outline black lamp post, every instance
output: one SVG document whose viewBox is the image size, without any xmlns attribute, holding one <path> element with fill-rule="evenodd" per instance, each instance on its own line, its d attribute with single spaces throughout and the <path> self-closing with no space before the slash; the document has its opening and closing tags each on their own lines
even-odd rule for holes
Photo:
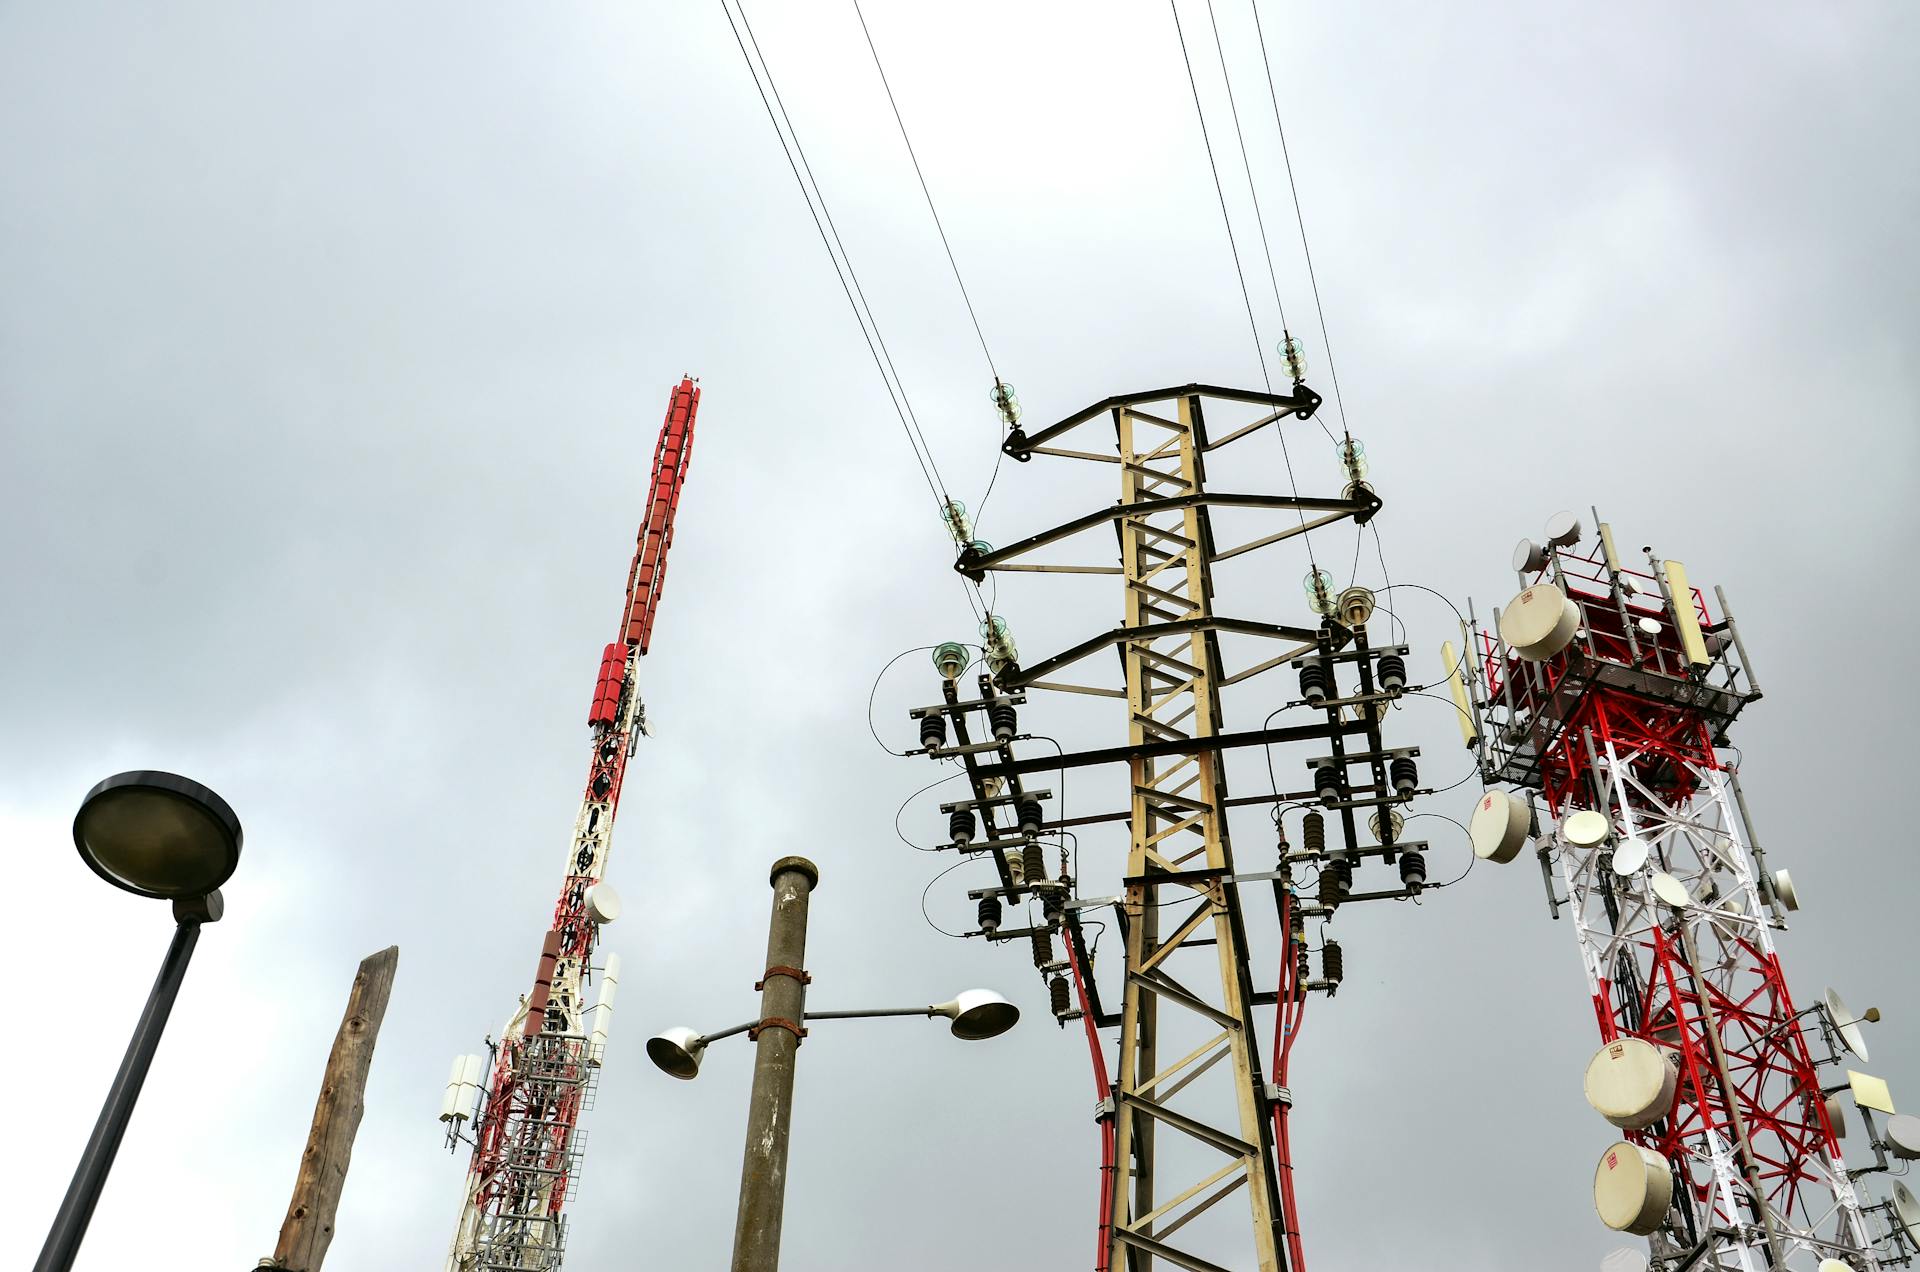
<svg viewBox="0 0 1920 1272">
<path fill-rule="evenodd" d="M 202 924 L 219 920 L 224 906 L 218 888 L 233 874 L 243 845 L 241 826 L 232 810 L 215 792 L 186 778 L 156 770 L 120 773 L 97 784 L 83 800 L 72 828 L 75 842 L 85 864 L 115 886 L 139 895 L 170 900 L 177 927 L 128 1048 L 35 1266 L 35 1272 L 68 1272 L 76 1256 L 182 982 Z"/>
</svg>

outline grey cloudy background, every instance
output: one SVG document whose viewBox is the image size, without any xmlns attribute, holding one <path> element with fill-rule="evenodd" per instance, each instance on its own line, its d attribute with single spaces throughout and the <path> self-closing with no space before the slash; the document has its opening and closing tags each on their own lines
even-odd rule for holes
<svg viewBox="0 0 1920 1272">
<path fill-rule="evenodd" d="M 449 1058 L 495 1028 L 529 978 L 584 773 L 584 709 L 617 606 L 665 393 L 683 371 L 704 378 L 698 441 L 645 692 L 658 728 L 634 767 L 612 868 L 630 909 L 607 936 L 628 970 L 575 1216 L 571 1269 L 719 1266 L 728 1248 L 750 1050 L 723 1044 L 689 1086 L 652 1072 L 639 1044 L 663 1025 L 727 1025 L 751 1011 L 773 857 L 805 852 L 823 868 L 810 956 L 817 1007 L 922 1001 L 976 982 L 1004 987 L 1029 1013 L 1013 1036 L 975 1049 L 908 1021 L 820 1029 L 803 1052 L 785 1266 L 808 1270 L 1086 1266 L 1098 1151 L 1083 1042 L 1054 1030 L 1023 952 L 944 939 L 923 922 L 917 898 L 940 864 L 894 838 L 894 808 L 934 771 L 877 749 L 862 718 L 876 671 L 898 650 L 972 633 L 944 539 L 716 5 L 126 4 L 0 4 L 1 817 L 11 905 L 0 943 L 14 986 L 5 1174 L 20 1247 L 38 1246 L 166 939 L 164 909 L 102 887 L 73 855 L 67 821 L 91 782 L 130 766 L 194 774 L 235 804 L 249 835 L 224 922 L 208 932 L 79 1266 L 244 1267 L 272 1248 L 353 964 L 389 942 L 403 951 L 330 1268 L 438 1267 L 465 1165 L 441 1151 L 435 1115 Z M 1758 829 L 1809 900 L 1781 945 L 1803 1002 L 1829 982 L 1886 1009 L 1873 1070 L 1920 1101 L 1907 800 L 1911 772 L 1916 294 L 1915 16 L 1908 5 L 1400 5 L 1264 7 L 1353 431 L 1371 451 L 1392 577 L 1502 603 L 1510 545 L 1557 508 L 1597 502 L 1628 543 L 1653 543 L 1732 596 L 1767 697 L 1738 730 Z M 1157 4 L 872 4 L 868 11 L 1000 367 L 1037 421 L 1140 387 L 1259 381 L 1167 9 Z M 1616 1243 L 1591 1215 L 1589 1170 L 1609 1134 L 1578 1094 L 1593 1029 L 1569 930 L 1547 921 L 1533 874 L 1484 868 L 1425 903 L 1342 916 L 1350 985 L 1315 1009 L 1296 1057 L 1300 1191 L 1311 1259 L 1321 1268 L 1588 1269 Z M 848 6 L 759 4 L 755 21 L 950 484 L 972 503 L 993 469 L 989 383 Z M 1244 6 L 1220 9 L 1293 326 L 1326 384 Z M 999 542 L 1113 497 L 1036 464 L 1005 470 L 979 530 Z M 1030 657 L 1113 620 L 1119 596 L 1099 582 L 1002 598 Z M 1222 578 L 1223 606 L 1295 614 L 1303 561 L 1282 554 Z M 1414 703 L 1397 721 L 1441 783 L 1467 771 L 1446 706 Z M 900 746 L 932 677 L 916 654 L 878 686 L 879 728 Z M 1232 156 L 1202 7 L 1184 9 L 1223 162 Z M 1397 605 L 1427 668 L 1451 618 L 1417 592 Z M 1276 488 L 1265 446 L 1211 466 L 1216 485 Z M 1119 718 L 1039 702 L 1077 742 L 1118 738 Z M 1302 425 L 1302 484 L 1334 483 L 1331 448 Z M 964 922 L 964 874 L 932 890 L 933 918 Z M 1254 241 L 1237 162 L 1224 166 L 1245 254 Z M 1283 687 L 1253 681 L 1233 710 L 1264 714 Z M 1089 891 L 1121 850 L 1088 837 Z M 902 822 L 923 843 L 936 829 L 929 795 Z M 1436 877 L 1466 854 L 1436 822 Z M 1428 805 L 1460 816 L 1472 781 Z M 1349 569 L 1350 533 L 1319 549 Z M 1265 859 L 1257 820 L 1239 851 Z"/>
</svg>

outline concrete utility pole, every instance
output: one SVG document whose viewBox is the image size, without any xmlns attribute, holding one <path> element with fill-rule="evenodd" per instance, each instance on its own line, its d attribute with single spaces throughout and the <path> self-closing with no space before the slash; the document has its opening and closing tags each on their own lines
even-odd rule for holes
<svg viewBox="0 0 1920 1272">
<path fill-rule="evenodd" d="M 798 856 L 782 858 L 773 865 L 770 878 L 774 893 L 767 948 L 767 968 L 758 987 L 762 992 L 762 1016 L 750 1033 L 757 1045 L 731 1272 L 776 1272 L 779 1259 L 796 1053 L 804 1033 L 806 971 L 804 965 L 809 898 L 819 879 L 816 865 Z"/>
<path fill-rule="evenodd" d="M 392 946 L 364 958 L 358 968 L 344 1016 L 331 1049 L 294 1191 L 273 1257 L 259 1266 L 303 1272 L 319 1272 L 334 1233 L 334 1222 L 350 1160 L 352 1145 L 364 1112 L 364 1093 L 377 1037 L 387 1008 L 397 968 L 398 946 Z"/>
</svg>

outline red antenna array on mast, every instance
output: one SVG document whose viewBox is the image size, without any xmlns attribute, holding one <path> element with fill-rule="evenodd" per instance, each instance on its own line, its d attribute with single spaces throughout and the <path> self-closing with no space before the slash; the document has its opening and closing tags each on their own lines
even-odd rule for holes
<svg viewBox="0 0 1920 1272">
<path fill-rule="evenodd" d="M 471 1140 L 473 1149 L 458 1226 L 446 1266 L 449 1272 L 554 1272 L 561 1264 L 567 1231 L 562 1209 L 577 1177 L 581 1153 L 580 1116 L 590 1099 L 606 1041 L 618 975 L 618 956 L 604 957 L 597 1000 L 589 1012 L 583 996 L 601 926 L 619 915 L 619 900 L 604 878 L 627 760 L 647 726 L 637 682 L 659 604 L 677 505 L 687 470 L 700 389 L 685 376 L 672 392 L 657 447 L 647 507 L 629 577 L 618 637 L 604 649 L 588 718 L 592 734 L 589 773 L 550 927 L 544 938 L 533 985 L 486 1056 L 457 1057 L 440 1113 L 452 1145 Z"/>
<path fill-rule="evenodd" d="M 628 584 L 628 601 L 623 626 L 623 642 L 646 654 L 665 576 L 666 559 L 672 536 L 673 519 L 689 462 L 700 389 L 691 378 L 684 378 L 672 394 L 656 450 L 650 498 Z"/>
</svg>

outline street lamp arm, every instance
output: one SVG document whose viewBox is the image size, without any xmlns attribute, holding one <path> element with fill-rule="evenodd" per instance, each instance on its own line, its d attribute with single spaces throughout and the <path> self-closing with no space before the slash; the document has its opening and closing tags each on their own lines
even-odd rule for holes
<svg viewBox="0 0 1920 1272">
<path fill-rule="evenodd" d="M 698 1035 L 697 1041 L 699 1045 L 704 1046 L 718 1040 L 744 1033 L 757 1027 L 762 1022 L 756 1019 L 721 1030 L 710 1033 Z"/>
<path fill-rule="evenodd" d="M 825 1011 L 806 1011 L 802 1017 L 805 1021 L 905 1016 L 934 1016 L 942 1014 L 937 1006 L 930 1005 L 922 1007 Z M 698 1042 L 703 1046 L 725 1038 L 746 1032 L 763 1023 L 756 1019 L 721 1030 L 698 1035 Z"/>
<path fill-rule="evenodd" d="M 819 1020 L 909 1016 L 933 1016 L 940 1013 L 933 1005 L 924 1007 L 827 1011 L 809 1011 L 804 1013 L 803 1020 Z"/>
</svg>

